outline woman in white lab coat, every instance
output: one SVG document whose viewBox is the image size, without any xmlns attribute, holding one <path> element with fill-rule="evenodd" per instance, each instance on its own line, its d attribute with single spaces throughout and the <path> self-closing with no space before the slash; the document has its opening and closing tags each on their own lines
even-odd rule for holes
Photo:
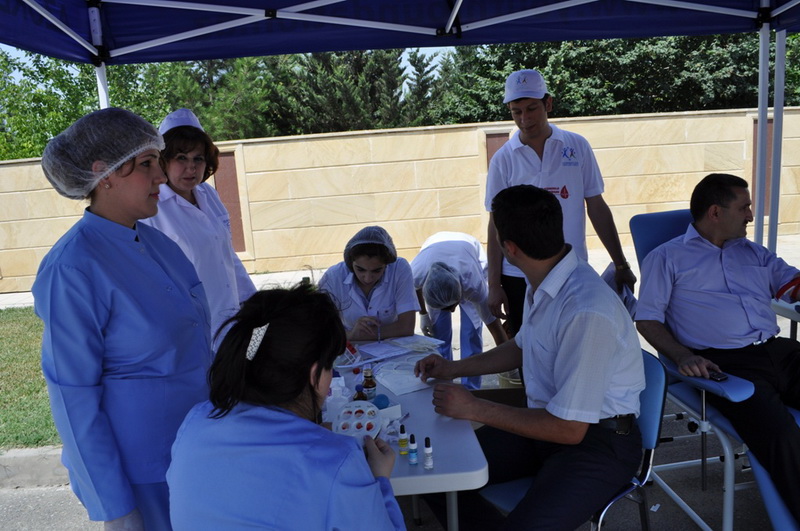
<svg viewBox="0 0 800 531">
<path fill-rule="evenodd" d="M 167 475 L 170 494 L 172 523 L 175 530 L 298 529 L 318 530 L 348 529 L 406 529 L 388 478 L 396 457 L 390 446 L 382 440 L 366 438 L 363 450 L 355 438 L 334 433 L 320 425 L 320 410 L 331 384 L 333 360 L 345 349 L 345 334 L 338 312 L 328 295 L 302 283 L 294 288 L 260 291 L 246 301 L 232 322 L 209 373 L 211 399 L 194 407 L 180 428 L 172 452 L 172 463 Z"/>
<path fill-rule="evenodd" d="M 217 334 L 223 322 L 235 314 L 241 303 L 255 292 L 255 287 L 232 246 L 229 214 L 214 187 L 206 182 L 218 168 L 219 150 L 202 128 L 198 119 L 189 109 L 178 109 L 166 117 L 158 130 L 164 136 L 165 148 L 161 154 L 161 162 L 168 180 L 161 188 L 157 215 L 144 222 L 160 230 L 178 244 L 194 266 L 206 292 L 211 313 L 211 326 L 212 336 Z M 216 347 L 221 339 L 221 335 L 213 342 Z"/>
<path fill-rule="evenodd" d="M 379 226 L 368 226 L 357 232 L 345 246 L 343 261 L 329 268 L 320 280 L 318 288 L 330 294 L 338 306 L 349 340 L 358 341 L 375 341 L 383 338 L 413 335 L 419 303 L 415 294 L 411 267 L 404 258 L 399 258 L 392 240 L 386 230 Z"/>
</svg>

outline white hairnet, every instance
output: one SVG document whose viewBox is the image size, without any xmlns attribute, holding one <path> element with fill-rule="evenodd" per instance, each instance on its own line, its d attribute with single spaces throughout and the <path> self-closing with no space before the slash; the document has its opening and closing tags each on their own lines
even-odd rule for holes
<svg viewBox="0 0 800 531">
<path fill-rule="evenodd" d="M 353 236 L 346 245 L 344 252 L 344 261 L 349 263 L 352 259 L 350 252 L 355 246 L 365 244 L 376 244 L 383 245 L 387 250 L 391 258 L 390 262 L 394 262 L 397 257 L 397 252 L 391 237 L 386 230 L 379 226 L 369 226 L 362 229 Z"/>
<path fill-rule="evenodd" d="M 462 295 L 460 280 L 455 270 L 443 262 L 434 262 L 430 267 L 425 281 L 422 288 L 425 301 L 431 308 L 438 309 L 448 308 L 460 302 Z"/>
<path fill-rule="evenodd" d="M 163 139 L 154 126 L 132 112 L 117 108 L 106 108 L 89 114 L 82 117 L 61 133 L 49 141 L 42 156 L 42 167 L 48 180 L 61 195 L 74 199 L 82 199 L 88 197 L 99 181 L 114 172 L 127 161 L 150 149 L 164 150 Z M 97 161 L 105 162 L 106 166 L 101 172 L 92 171 L 92 164 Z"/>
</svg>

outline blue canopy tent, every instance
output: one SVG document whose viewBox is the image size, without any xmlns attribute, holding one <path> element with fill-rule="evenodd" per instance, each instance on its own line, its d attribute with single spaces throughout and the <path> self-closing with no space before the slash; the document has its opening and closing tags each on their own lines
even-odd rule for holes
<svg viewBox="0 0 800 531">
<path fill-rule="evenodd" d="M 782 131 L 783 89 L 786 32 L 800 27 L 800 0 L 314 0 L 298 4 L 296 0 L 193 0 L 0 0 L 0 43 L 58 58 L 96 65 L 101 106 L 108 106 L 105 64 L 116 64 L 239 57 L 340 50 L 451 46 L 496 43 L 760 32 L 759 135 L 755 195 L 763 202 L 766 177 L 766 147 L 769 50 L 772 29 L 776 31 L 775 87 L 771 208 L 768 247 L 776 248 Z M 763 242 L 763 204 L 756 204 L 755 240 Z"/>
</svg>

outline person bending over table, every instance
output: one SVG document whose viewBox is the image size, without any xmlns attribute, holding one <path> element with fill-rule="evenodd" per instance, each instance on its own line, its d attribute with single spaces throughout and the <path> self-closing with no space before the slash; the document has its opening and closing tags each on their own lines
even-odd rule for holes
<svg viewBox="0 0 800 531">
<path fill-rule="evenodd" d="M 211 362 L 208 306 L 203 288 L 192 266 L 178 246 L 162 233 L 138 221 L 158 212 L 159 185 L 167 181 L 158 161 L 164 141 L 154 127 L 138 116 L 124 109 L 107 108 L 84 116 L 49 142 L 41 159 L 45 176 L 62 196 L 91 201 L 82 218 L 55 244 L 41 263 L 33 288 L 35 313 L 45 322 L 42 343 L 42 368 L 49 393 L 53 417 L 63 444 L 62 459 L 69 473 L 70 486 L 86 508 L 91 519 L 105 521 L 105 529 L 170 529 L 166 476 L 170 447 L 180 424 L 191 407 L 207 395 L 206 372 Z"/>
<path fill-rule="evenodd" d="M 161 154 L 161 164 L 169 181 L 160 187 L 159 213 L 143 222 L 162 231 L 179 245 L 194 266 L 207 294 L 211 315 L 211 330 L 215 346 L 219 345 L 221 324 L 235 314 L 241 303 L 255 292 L 255 287 L 244 267 L 233 249 L 229 214 L 214 187 L 206 182 L 218 169 L 219 151 L 194 114 L 188 109 L 183 108 L 170 113 L 160 125 L 159 131 L 164 137 L 165 147 Z"/>
<path fill-rule="evenodd" d="M 746 238 L 747 224 L 753 220 L 750 197 L 745 180 L 729 174 L 710 174 L 698 183 L 691 196 L 690 209 L 694 222 L 687 227 L 686 233 L 652 250 L 642 263 L 642 283 L 636 317 L 637 327 L 648 342 L 675 362 L 683 375 L 709 378 L 709 371 L 723 371 L 751 381 L 756 389 L 748 400 L 736 403 L 709 393 L 707 398 L 729 421 L 769 474 L 795 520 L 800 521 L 800 429 L 786 406 L 800 408 L 800 342 L 775 336 L 780 332 L 770 301 L 784 285 L 798 278 L 800 271 L 788 265 L 774 253 Z M 797 289 L 790 289 L 787 296 L 795 302 Z"/>
<path fill-rule="evenodd" d="M 404 258 L 398 258 L 396 249 L 390 236 L 381 226 L 369 226 L 362 229 L 351 238 L 344 250 L 344 260 L 328 269 L 319 281 L 319 289 L 329 293 L 340 309 L 341 318 L 347 331 L 347 339 L 353 341 L 376 341 L 384 338 L 414 335 L 415 316 L 419 308 L 413 285 L 411 267 Z"/>
<path fill-rule="evenodd" d="M 528 282 L 522 327 L 515 338 L 485 353 L 455 362 L 433 355 L 418 361 L 414 371 L 424 381 L 430 378 L 444 379 L 500 372 L 522 366 L 527 407 L 513 407 L 478 398 L 459 384 L 436 383 L 432 399 L 436 413 L 485 424 L 476 433 L 488 462 L 490 484 L 534 475 L 533 484 L 517 507 L 505 518 L 475 491 L 459 492 L 459 521 L 464 529 L 575 529 L 584 523 L 634 476 L 642 457 L 641 437 L 634 419 L 639 411 L 639 394 L 645 385 L 642 357 L 636 329 L 619 297 L 571 247 L 564 243 L 561 206 L 552 193 L 526 184 L 500 191 L 491 204 L 500 249 L 508 260 L 524 272 Z M 433 504 L 434 512 L 442 513 L 438 504 Z"/>
<path fill-rule="evenodd" d="M 380 439 L 366 438 L 364 450 L 353 437 L 336 434 L 320 425 L 320 412 L 331 383 L 333 361 L 345 348 L 346 336 L 336 308 L 327 295 L 304 283 L 291 289 L 262 290 L 251 297 L 233 318 L 209 373 L 210 399 L 193 407 L 180 428 L 172 449 L 172 463 L 168 472 L 172 522 L 175 530 L 298 529 L 316 530 L 405 529 L 403 518 L 388 479 L 396 457 L 390 446 Z"/>
<path fill-rule="evenodd" d="M 428 238 L 423 244 L 419 254 L 411 262 L 414 283 L 420 306 L 420 326 L 424 334 L 445 342 L 437 348 L 441 355 L 452 360 L 452 314 L 457 307 L 461 307 L 460 332 L 461 359 L 483 352 L 482 327 L 486 324 L 498 346 L 508 339 L 500 320 L 492 315 L 487 303 L 488 293 L 486 271 L 486 255 L 479 241 L 471 235 L 458 232 L 439 232 Z M 481 376 L 462 379 L 462 384 L 471 389 L 478 389 L 481 385 Z"/>
</svg>

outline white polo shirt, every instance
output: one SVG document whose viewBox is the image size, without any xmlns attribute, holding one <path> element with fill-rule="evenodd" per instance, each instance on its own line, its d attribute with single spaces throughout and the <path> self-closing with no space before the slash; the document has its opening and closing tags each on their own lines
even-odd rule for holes
<svg viewBox="0 0 800 531">
<path fill-rule="evenodd" d="M 539 158 L 534 150 L 520 141 L 518 130 L 492 157 L 487 177 L 485 204 L 486 210 L 491 212 L 491 203 L 496 194 L 508 187 L 524 184 L 534 185 L 552 192 L 559 199 L 563 212 L 565 241 L 571 245 L 580 258 L 587 260 L 585 198 L 603 194 L 604 186 L 601 173 L 591 147 L 586 139 L 580 135 L 563 130 L 550 123 L 552 134 L 545 142 L 543 159 Z M 502 274 L 523 278 L 523 273 L 504 259 Z"/>
</svg>

